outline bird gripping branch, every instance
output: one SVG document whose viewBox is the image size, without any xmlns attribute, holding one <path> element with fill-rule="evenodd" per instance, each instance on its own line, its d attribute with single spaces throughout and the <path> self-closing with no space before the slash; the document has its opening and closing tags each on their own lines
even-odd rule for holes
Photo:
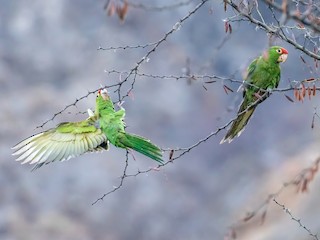
<svg viewBox="0 0 320 240">
<path fill-rule="evenodd" d="M 95 152 L 109 149 L 109 142 L 117 147 L 128 149 L 132 149 L 139 152 L 162 164 L 162 152 L 160 148 L 153 144 L 149 140 L 139 136 L 130 134 L 125 131 L 125 125 L 124 121 L 125 111 L 123 107 L 116 112 L 106 89 L 98 90 L 96 102 L 95 112 L 89 111 L 89 117 L 85 120 L 77 122 L 64 122 L 59 124 L 54 128 L 48 130 L 34 135 L 22 141 L 13 147 L 15 151 L 12 155 L 18 155 L 17 161 L 22 161 L 23 165 L 25 163 L 35 164 L 33 170 L 38 168 L 46 164 L 56 161 L 62 161 L 79 156 L 87 152 Z"/>
<path fill-rule="evenodd" d="M 225 137 L 221 140 L 220 144 L 227 142 L 231 142 L 235 137 L 239 137 L 243 131 L 258 104 L 264 101 L 269 95 L 269 90 L 277 88 L 280 80 L 280 63 L 285 62 L 289 53 L 286 49 L 279 46 L 272 46 L 259 57 L 253 60 L 249 66 L 247 70 L 247 75 L 243 82 L 246 83 L 243 95 L 243 99 L 238 111 L 237 118 L 233 122 Z"/>
</svg>

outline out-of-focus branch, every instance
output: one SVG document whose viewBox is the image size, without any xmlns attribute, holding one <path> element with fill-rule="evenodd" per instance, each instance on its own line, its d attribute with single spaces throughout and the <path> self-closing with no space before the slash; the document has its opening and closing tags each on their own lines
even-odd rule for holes
<svg viewBox="0 0 320 240">
<path fill-rule="evenodd" d="M 275 192 L 268 195 L 263 202 L 251 211 L 247 212 L 245 216 L 236 222 L 231 225 L 228 232 L 225 237 L 225 239 L 236 239 L 234 236 L 236 235 L 237 229 L 243 225 L 251 220 L 260 216 L 260 222 L 264 222 L 269 204 L 273 201 L 273 202 L 278 203 L 275 199 L 280 196 L 283 191 L 289 187 L 296 187 L 298 192 L 304 193 L 308 191 L 308 186 L 313 180 L 319 169 L 320 157 L 315 160 L 315 162 L 309 167 L 304 169 L 297 175 L 294 178 L 287 182 L 283 183 L 281 187 Z M 312 237 L 317 237 L 317 235 L 312 233 L 308 228 L 301 224 L 308 232 Z M 286 209 L 288 209 L 283 205 L 277 204 Z M 298 220 L 297 218 L 293 219 L 294 221 Z"/>
<path fill-rule="evenodd" d="M 263 0 L 264 2 L 278 11 L 284 13 L 282 14 L 286 14 L 287 17 L 292 19 L 301 23 L 305 26 L 308 27 L 314 31 L 318 33 L 320 33 L 320 29 L 319 25 L 320 21 L 320 18 L 316 18 L 312 21 L 308 21 L 308 12 L 305 14 L 299 15 L 301 14 L 296 11 L 294 12 L 289 11 L 288 6 L 284 7 L 278 4 L 274 1 L 268 0 Z"/>
<path fill-rule="evenodd" d="M 186 75 L 158 75 L 143 73 L 137 71 L 134 76 L 156 79 L 169 79 L 178 80 L 182 79 L 201 80 L 203 81 L 203 85 L 211 84 L 215 83 L 219 81 L 222 83 L 227 82 L 241 85 L 244 81 L 236 79 L 232 77 L 227 77 L 216 75 L 200 75 L 196 74 Z M 308 92 L 308 88 L 300 84 L 313 84 L 314 88 L 311 90 L 313 91 L 312 95 L 316 95 L 314 91 L 320 91 L 320 87 L 316 87 L 315 84 L 319 82 L 320 78 L 308 78 L 310 79 L 296 80 L 292 81 L 288 87 L 273 89 L 268 92 L 273 93 L 282 93 L 292 91 L 301 91 L 299 90 L 307 91 L 306 93 L 301 92 L 302 95 L 311 95 Z M 61 110 L 53 114 L 53 116 L 49 119 L 48 119 L 40 125 L 35 128 L 43 128 L 47 124 L 55 119 L 59 115 L 63 113 L 68 109 L 77 105 L 79 101 L 86 99 L 90 95 L 96 93 L 98 89 L 91 91 L 89 91 L 84 95 L 77 99 L 72 103 L 67 105 Z M 125 74 L 129 76 L 130 72 L 125 72 L 113 69 L 114 70 L 105 70 L 106 73 L 111 74 L 120 74 L 118 75 Z M 123 81 L 110 85 L 103 86 L 105 88 L 117 88 L 121 85 Z M 259 89 L 258 87 L 249 83 L 245 83 L 249 86 L 255 87 Z M 261 92 L 264 92 L 266 90 L 260 89 Z"/>
<path fill-rule="evenodd" d="M 291 38 L 286 35 L 285 35 L 283 31 L 279 31 L 279 29 L 273 26 L 267 24 L 255 18 L 249 13 L 240 9 L 240 7 L 232 1 L 230 0 L 225 0 L 225 2 L 235 10 L 239 15 L 243 17 L 247 20 L 259 27 L 268 33 L 276 36 L 280 38 L 306 54 L 311 57 L 317 60 L 320 60 L 320 55 L 313 52 L 307 49 L 305 46 L 301 45 L 294 40 L 296 39 Z"/>
<path fill-rule="evenodd" d="M 146 44 L 149 46 L 153 46 L 135 65 L 132 69 L 127 72 L 127 76 L 119 82 L 115 84 L 106 86 L 103 87 L 108 88 L 116 87 L 118 88 L 114 91 L 118 93 L 118 102 L 122 102 L 125 98 L 129 96 L 134 87 L 138 71 L 138 70 L 143 62 L 148 61 L 150 55 L 156 51 L 160 45 L 164 43 L 170 35 L 179 30 L 186 20 L 187 20 L 201 8 L 205 3 L 210 0 L 201 0 L 201 2 L 192 10 L 188 12 L 188 14 L 173 25 L 172 29 L 165 33 L 163 37 L 156 42 L 151 44 Z M 49 119 L 40 125 L 36 127 L 36 129 L 45 127 L 44 126 L 48 123 L 54 120 L 57 116 L 61 114 L 69 108 L 75 105 L 80 101 L 86 98 L 90 95 L 98 91 L 100 89 L 95 89 L 97 90 L 90 91 L 85 95 L 76 100 L 75 102 L 68 105 L 63 109 L 55 114 Z M 129 81 L 129 79 L 132 75 L 131 85 L 124 95 L 121 94 L 121 89 L 124 83 Z M 138 48 L 140 47 L 135 47 Z"/>
<path fill-rule="evenodd" d="M 183 7 L 181 6 L 186 6 L 195 1 L 193 0 L 188 0 L 175 3 L 169 5 L 159 6 L 150 6 L 140 3 L 136 3 L 132 1 L 122 0 L 119 1 L 124 2 L 122 3 L 127 2 L 129 6 L 147 11 L 159 11 L 172 10 L 176 8 Z"/>
<path fill-rule="evenodd" d="M 170 30 L 160 39 L 158 41 L 151 50 L 150 50 L 137 62 L 135 67 L 134 67 L 130 70 L 128 75 L 124 78 L 124 80 L 119 83 L 119 87 L 117 91 L 118 92 L 118 96 L 120 103 L 124 98 L 128 97 L 130 93 L 133 89 L 137 74 L 137 72 L 140 66 L 143 62 L 148 61 L 149 57 L 152 53 L 156 51 L 156 50 L 162 43 L 166 41 L 168 37 L 176 31 L 180 30 L 181 27 L 184 22 L 188 19 L 204 5 L 208 0 L 202 0 L 197 6 L 184 17 L 174 24 L 174 25 L 171 30 Z M 131 75 L 133 75 L 133 78 L 131 86 L 127 91 L 128 92 L 121 97 L 121 88 L 122 84 L 128 80 Z"/>
<path fill-rule="evenodd" d="M 303 228 L 308 234 L 314 238 L 314 239 L 319 240 L 318 235 L 313 233 L 307 226 L 302 223 L 301 219 L 298 218 L 293 215 L 291 210 L 287 208 L 284 204 L 279 203 L 274 197 L 272 201 L 277 205 L 282 208 L 283 211 L 290 216 L 291 220 L 292 220 L 298 223 L 299 225 L 299 227 Z"/>
<path fill-rule="evenodd" d="M 95 200 L 92 204 L 93 205 L 94 205 L 98 202 L 103 200 L 106 196 L 116 191 L 122 187 L 127 176 L 127 170 L 129 165 L 128 160 L 129 162 L 129 152 L 127 149 L 126 154 L 125 167 L 124 167 L 122 176 L 120 177 L 120 181 L 118 185 L 116 186 L 114 186 L 114 188 L 108 192 L 104 194 L 99 198 Z"/>
<path fill-rule="evenodd" d="M 94 204 L 100 200 L 103 200 L 105 197 L 121 188 L 123 184 L 124 179 L 130 177 L 135 177 L 141 174 L 147 173 L 153 171 L 157 171 L 162 168 L 171 163 L 172 163 L 186 154 L 190 152 L 194 149 L 200 145 L 204 143 L 214 136 L 215 136 L 221 131 L 226 128 L 241 115 L 248 111 L 251 108 L 255 106 L 261 102 L 266 98 L 268 97 L 270 93 L 269 92 L 265 92 L 265 93 L 261 95 L 261 97 L 251 104 L 243 111 L 238 113 L 235 117 L 230 120 L 224 125 L 218 128 L 205 137 L 188 147 L 182 148 L 171 149 L 171 148 L 167 149 L 163 149 L 163 151 L 168 152 L 169 152 L 169 159 L 164 164 L 160 165 L 158 165 L 155 169 L 154 167 L 146 169 L 147 170 L 139 170 L 135 173 L 131 174 L 127 174 L 126 169 L 121 177 L 121 181 L 118 186 L 115 187 L 111 190 L 106 193 L 101 197 L 97 200 L 94 203 Z M 174 154 L 178 154 L 176 155 L 174 157 Z"/>
</svg>

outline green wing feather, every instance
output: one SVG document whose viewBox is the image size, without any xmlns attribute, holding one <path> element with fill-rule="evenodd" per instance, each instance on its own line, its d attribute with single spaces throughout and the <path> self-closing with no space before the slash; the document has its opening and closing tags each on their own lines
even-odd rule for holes
<svg viewBox="0 0 320 240">
<path fill-rule="evenodd" d="M 245 80 L 247 83 L 249 79 L 251 79 L 253 73 L 256 68 L 257 64 L 259 58 L 257 58 L 253 60 L 250 64 L 247 69 L 247 77 L 246 75 Z"/>
<path fill-rule="evenodd" d="M 108 149 L 108 142 L 106 137 L 99 127 L 96 127 L 96 122 L 89 118 L 87 120 L 79 122 L 67 122 L 59 124 L 57 127 L 34 135 L 22 141 L 12 148 L 16 151 L 12 155 L 18 155 L 17 161 L 22 161 L 22 164 L 27 163 L 36 164 L 34 169 L 41 167 L 42 165 L 57 161 L 62 161 L 79 156 L 87 152 L 98 151 L 105 149 Z"/>
</svg>

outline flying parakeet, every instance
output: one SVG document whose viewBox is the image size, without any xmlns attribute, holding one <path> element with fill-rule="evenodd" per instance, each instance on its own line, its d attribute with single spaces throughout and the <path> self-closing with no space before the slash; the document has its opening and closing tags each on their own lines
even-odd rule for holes
<svg viewBox="0 0 320 240">
<path fill-rule="evenodd" d="M 239 108 L 238 112 L 238 116 L 233 122 L 225 137 L 221 140 L 220 144 L 227 141 L 230 143 L 233 139 L 241 134 L 253 113 L 257 105 L 265 100 L 269 95 L 267 91 L 272 89 L 277 88 L 280 80 L 280 63 L 286 61 L 288 55 L 288 51 L 286 49 L 279 46 L 272 46 L 259 57 L 253 60 L 249 66 L 247 70 L 247 75 L 244 81 L 245 87 L 243 95 L 243 100 Z"/>
<path fill-rule="evenodd" d="M 98 91 L 96 102 L 95 112 L 88 111 L 90 117 L 83 121 L 77 122 L 67 122 L 61 123 L 55 128 L 34 135 L 22 141 L 12 148 L 16 151 L 12 155 L 19 155 L 16 161 L 23 161 L 22 164 L 26 163 L 35 164 L 33 170 L 38 168 L 46 164 L 56 161 L 62 161 L 79 156 L 87 152 L 92 152 L 104 150 L 108 150 L 110 142 L 117 147 L 128 149 L 132 149 L 141 153 L 160 163 L 163 163 L 161 149 L 143 137 L 126 133 L 124 128 L 125 126 L 124 122 L 125 110 L 121 107 L 120 111 L 115 111 L 113 103 L 108 95 L 107 90 L 103 89 Z"/>
</svg>

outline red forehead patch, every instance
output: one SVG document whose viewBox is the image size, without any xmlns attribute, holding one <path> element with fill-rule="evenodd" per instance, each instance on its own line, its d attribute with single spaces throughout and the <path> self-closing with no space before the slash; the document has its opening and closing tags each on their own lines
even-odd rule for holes
<svg viewBox="0 0 320 240">
<path fill-rule="evenodd" d="M 281 48 L 282 52 L 282 54 L 288 54 L 288 52 L 285 48 Z"/>
</svg>

